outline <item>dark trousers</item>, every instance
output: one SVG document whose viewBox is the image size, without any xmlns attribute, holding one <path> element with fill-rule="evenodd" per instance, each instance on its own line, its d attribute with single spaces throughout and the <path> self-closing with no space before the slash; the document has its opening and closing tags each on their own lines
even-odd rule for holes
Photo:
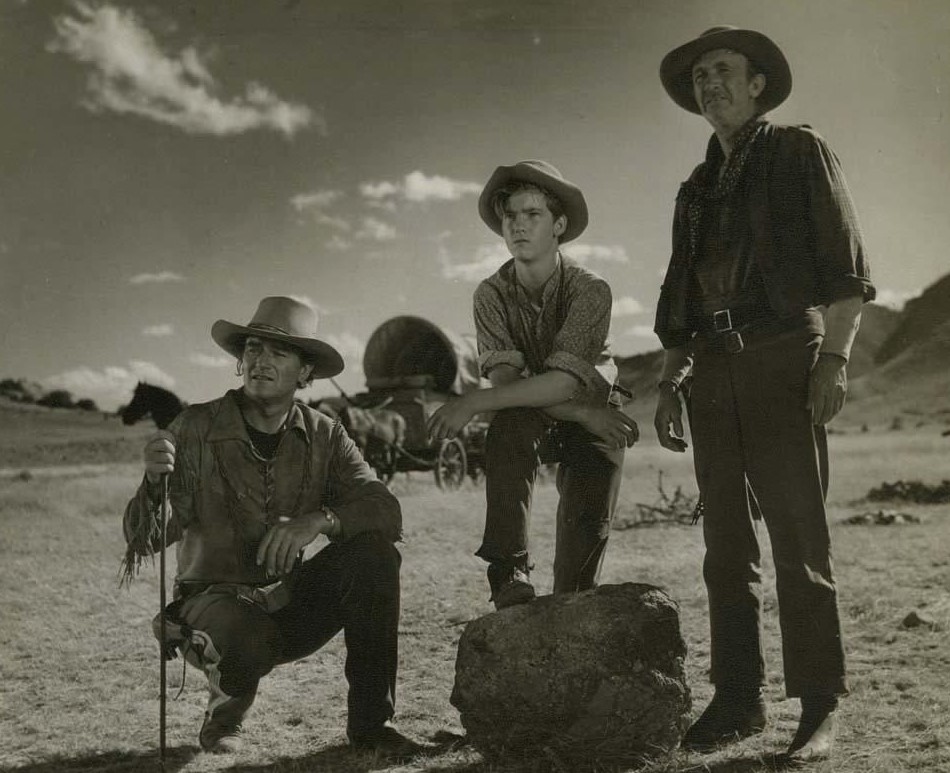
<svg viewBox="0 0 950 773">
<path fill-rule="evenodd" d="M 559 495 L 554 572 L 554 593 L 573 592 L 595 587 L 599 576 L 622 476 L 623 450 L 606 450 L 596 444 L 597 439 L 572 422 L 561 422 L 564 442 L 556 479 Z M 540 466 L 539 451 L 552 422 L 536 409 L 504 409 L 495 415 L 487 433 L 485 459 L 487 512 L 483 542 L 476 555 L 489 562 L 525 569 L 529 567 L 528 538 L 532 497 Z"/>
<path fill-rule="evenodd" d="M 399 572 L 401 557 L 394 546 L 377 533 L 367 532 L 344 542 L 332 543 L 301 565 L 288 604 L 273 614 L 233 594 L 222 593 L 189 595 L 180 606 L 179 617 L 208 640 L 203 645 L 199 664 L 208 675 L 212 690 L 236 697 L 256 690 L 259 680 L 278 665 L 304 658 L 322 647 L 343 629 L 346 648 L 345 674 L 349 684 L 347 729 L 350 735 L 372 731 L 393 716 L 398 655 L 397 636 L 400 597 Z"/>
<path fill-rule="evenodd" d="M 827 483 L 827 449 L 824 427 L 814 427 L 806 407 L 808 377 L 822 339 L 806 329 L 793 329 L 755 342 L 737 355 L 696 349 L 691 397 L 691 427 L 698 484 L 704 501 L 705 577 L 709 601 L 711 637 L 711 681 L 718 687 L 754 687 L 764 684 L 764 662 L 761 638 L 761 579 L 760 552 L 750 508 L 747 484 L 756 498 L 770 536 L 776 575 L 786 690 L 790 698 L 815 693 L 847 693 L 843 650 L 824 501 Z"/>
</svg>

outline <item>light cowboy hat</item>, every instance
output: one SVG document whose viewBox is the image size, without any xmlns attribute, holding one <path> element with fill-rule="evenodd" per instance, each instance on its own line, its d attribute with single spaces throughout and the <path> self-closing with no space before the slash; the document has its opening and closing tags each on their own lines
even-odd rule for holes
<svg viewBox="0 0 950 773">
<path fill-rule="evenodd" d="M 681 107 L 690 112 L 702 114 L 694 95 L 692 80 L 692 68 L 697 58 L 710 50 L 727 49 L 743 54 L 760 68 L 766 79 L 765 89 L 757 99 L 757 105 L 762 114 L 780 105 L 789 95 L 792 85 L 792 78 L 789 65 L 784 55 L 775 43 L 762 33 L 726 25 L 711 28 L 692 40 L 668 53 L 662 61 L 660 68 L 661 81 L 669 96 Z"/>
<path fill-rule="evenodd" d="M 340 373 L 344 367 L 343 359 L 335 348 L 316 337 L 318 318 L 316 313 L 309 305 L 287 297 L 264 297 L 250 322 L 245 327 L 219 318 L 212 326 L 211 333 L 213 340 L 227 352 L 238 359 L 242 357 L 245 338 L 252 336 L 284 342 L 301 350 L 305 355 L 308 362 L 314 365 L 314 378 L 330 378 Z"/>
<path fill-rule="evenodd" d="M 526 182 L 540 187 L 548 191 L 556 197 L 562 205 L 567 219 L 567 226 L 559 241 L 564 243 L 578 237 L 588 225 L 588 208 L 583 194 L 577 186 L 565 179 L 559 170 L 546 162 L 539 160 L 527 160 L 508 166 L 498 166 L 481 192 L 478 203 L 478 210 L 482 219 L 490 229 L 499 235 L 503 235 L 501 219 L 492 206 L 492 196 L 498 189 L 513 181 Z"/>
</svg>

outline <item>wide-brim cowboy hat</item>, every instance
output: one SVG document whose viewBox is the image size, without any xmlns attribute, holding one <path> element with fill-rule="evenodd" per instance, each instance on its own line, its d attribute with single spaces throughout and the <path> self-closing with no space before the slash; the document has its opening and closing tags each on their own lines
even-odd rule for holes
<svg viewBox="0 0 950 773">
<path fill-rule="evenodd" d="M 313 377 L 318 378 L 330 378 L 340 373 L 344 368 L 343 358 L 334 347 L 316 337 L 318 318 L 316 312 L 307 304 L 291 298 L 275 296 L 263 298 L 250 322 L 246 325 L 240 325 L 219 318 L 213 325 L 211 331 L 212 339 L 227 352 L 238 359 L 242 358 L 245 339 L 250 336 L 279 341 L 295 347 L 303 352 L 307 362 L 314 366 Z"/>
<path fill-rule="evenodd" d="M 500 188 L 513 181 L 526 182 L 549 191 L 560 201 L 567 219 L 567 226 L 559 241 L 563 243 L 574 239 L 586 229 L 588 222 L 588 208 L 583 194 L 577 186 L 565 179 L 559 170 L 546 162 L 538 160 L 527 160 L 508 166 L 498 166 L 484 187 L 478 202 L 478 210 L 482 219 L 490 229 L 499 235 L 503 235 L 501 219 L 492 205 L 493 194 Z"/>
<path fill-rule="evenodd" d="M 660 76 L 664 87 L 674 102 L 684 109 L 700 115 L 701 111 L 695 99 L 692 80 L 692 68 L 696 60 L 706 52 L 718 49 L 728 49 L 742 54 L 754 62 L 765 76 L 767 85 L 757 99 L 757 106 L 762 114 L 781 104 L 789 96 L 792 85 L 792 77 L 789 65 L 783 53 L 773 41 L 763 34 L 755 31 L 728 26 L 717 26 L 705 31 L 696 38 L 676 48 L 665 56 L 660 67 Z"/>
</svg>

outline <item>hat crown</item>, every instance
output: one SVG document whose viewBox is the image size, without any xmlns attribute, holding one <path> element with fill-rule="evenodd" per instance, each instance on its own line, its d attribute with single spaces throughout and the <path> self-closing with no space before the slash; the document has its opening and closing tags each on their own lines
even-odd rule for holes
<svg viewBox="0 0 950 773">
<path fill-rule="evenodd" d="M 527 160 L 519 162 L 514 165 L 517 169 L 518 166 L 529 166 L 545 174 L 563 181 L 565 179 L 562 173 L 555 167 L 551 164 L 542 160 Z"/>
<path fill-rule="evenodd" d="M 274 332 L 296 337 L 307 338 L 315 338 L 317 333 L 318 317 L 314 309 L 309 305 L 288 297 L 274 296 L 264 298 L 259 304 L 258 308 L 247 327 L 259 329 L 263 332 Z"/>
<path fill-rule="evenodd" d="M 701 38 L 723 32 L 732 31 L 739 29 L 735 26 L 729 25 L 719 25 L 708 29 L 702 33 L 699 37 Z"/>
</svg>

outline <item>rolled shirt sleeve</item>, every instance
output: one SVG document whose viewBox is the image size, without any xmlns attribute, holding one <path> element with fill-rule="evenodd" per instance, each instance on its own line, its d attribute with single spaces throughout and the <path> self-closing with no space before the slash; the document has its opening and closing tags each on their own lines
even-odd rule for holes
<svg viewBox="0 0 950 773">
<path fill-rule="evenodd" d="M 479 285 L 473 297 L 473 309 L 478 351 L 478 362 L 481 376 L 487 377 L 491 370 L 500 365 L 508 365 L 521 372 L 527 367 L 525 355 L 517 347 L 508 329 L 506 309 L 498 291 L 486 281 Z"/>
</svg>

